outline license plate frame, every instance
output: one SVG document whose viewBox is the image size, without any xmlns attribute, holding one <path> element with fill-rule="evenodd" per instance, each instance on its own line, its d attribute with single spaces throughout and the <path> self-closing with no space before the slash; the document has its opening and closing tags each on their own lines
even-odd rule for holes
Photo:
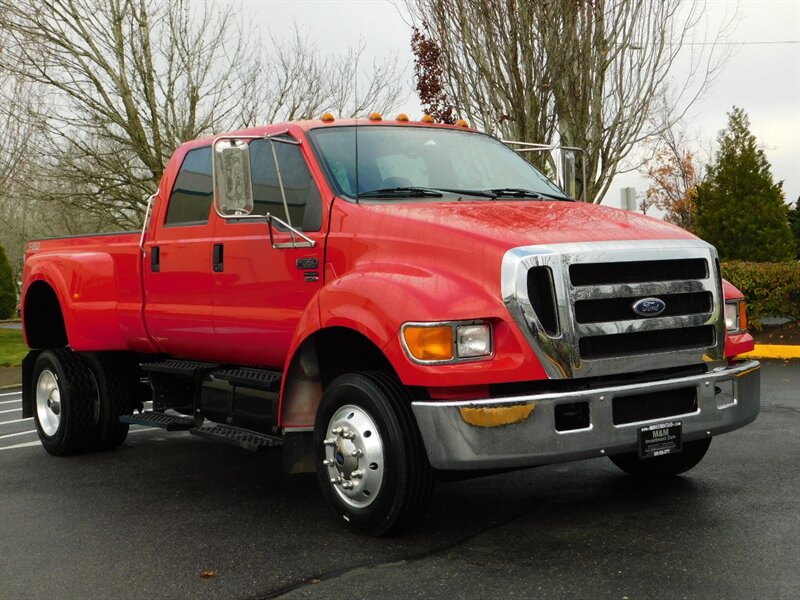
<svg viewBox="0 0 800 600">
<path fill-rule="evenodd" d="M 637 442 L 639 458 L 646 459 L 678 453 L 682 451 L 682 421 L 672 421 L 668 422 L 639 427 L 637 435 Z"/>
</svg>

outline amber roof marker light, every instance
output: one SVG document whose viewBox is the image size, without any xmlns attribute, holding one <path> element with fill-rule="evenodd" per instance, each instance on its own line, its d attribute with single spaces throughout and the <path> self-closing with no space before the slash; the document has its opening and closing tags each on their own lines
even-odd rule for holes
<svg viewBox="0 0 800 600">
<path fill-rule="evenodd" d="M 330 123 L 335 121 L 334 115 L 329 112 L 325 112 L 321 117 L 321 121 L 325 123 Z"/>
</svg>

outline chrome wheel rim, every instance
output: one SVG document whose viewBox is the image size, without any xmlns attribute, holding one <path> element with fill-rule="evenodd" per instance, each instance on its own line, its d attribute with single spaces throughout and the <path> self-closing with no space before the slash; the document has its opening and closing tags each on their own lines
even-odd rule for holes
<svg viewBox="0 0 800 600">
<path fill-rule="evenodd" d="M 38 421 L 42 431 L 46 436 L 51 437 L 58 431 L 61 421 L 62 411 L 59 384 L 56 374 L 48 369 L 44 369 L 39 375 L 36 386 L 36 406 Z"/>
<path fill-rule="evenodd" d="M 384 476 L 384 450 L 381 437 L 374 421 L 368 413 L 354 405 L 345 405 L 338 409 L 330 419 L 326 432 L 323 466 L 327 468 L 330 483 L 334 491 L 344 503 L 355 508 L 365 508 L 375 501 L 381 488 Z"/>
</svg>

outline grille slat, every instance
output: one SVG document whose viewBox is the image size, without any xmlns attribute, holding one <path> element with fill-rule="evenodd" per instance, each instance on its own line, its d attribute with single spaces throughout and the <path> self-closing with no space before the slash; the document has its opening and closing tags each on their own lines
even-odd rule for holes
<svg viewBox="0 0 800 600">
<path fill-rule="evenodd" d="M 625 356 L 631 354 L 654 353 L 708 347 L 715 345 L 715 329 L 713 325 L 706 326 L 605 335 L 585 337 L 580 339 L 579 346 L 581 359 L 593 359 Z"/>
<path fill-rule="evenodd" d="M 633 311 L 632 306 L 634 302 L 647 296 L 639 296 L 631 298 L 627 297 L 619 298 L 607 298 L 591 300 L 582 300 L 575 302 L 574 309 L 577 323 L 597 323 L 635 319 L 642 320 L 653 318 L 638 315 Z M 712 294 L 707 291 L 702 292 L 683 294 L 660 294 L 656 296 L 666 303 L 666 309 L 658 317 L 679 316 L 710 313 L 712 309 Z"/>
<path fill-rule="evenodd" d="M 703 259 L 672 259 L 629 262 L 582 263 L 570 265 L 569 270 L 572 285 L 580 286 L 649 282 L 703 279 L 708 277 L 707 261 Z"/>
</svg>

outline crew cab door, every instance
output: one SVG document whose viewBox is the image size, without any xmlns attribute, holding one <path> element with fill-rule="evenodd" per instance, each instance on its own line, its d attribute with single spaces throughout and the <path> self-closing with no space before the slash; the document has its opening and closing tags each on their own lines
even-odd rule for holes
<svg viewBox="0 0 800 600">
<path fill-rule="evenodd" d="M 322 284 L 324 240 L 322 206 L 319 190 L 306 161 L 307 148 L 293 138 L 285 136 L 285 140 L 256 139 L 249 142 L 249 154 L 253 207 L 247 219 L 234 217 L 219 218 L 214 233 L 212 252 L 215 258 L 215 272 L 213 278 L 213 321 L 219 361 L 240 364 L 253 364 L 282 369 L 294 330 L 313 296 Z M 253 216 L 271 214 L 289 224 L 314 242 L 313 246 L 274 222 L 270 224 Z"/>
<path fill-rule="evenodd" d="M 214 347 L 211 317 L 212 295 L 212 242 L 215 216 L 211 214 L 213 194 L 210 147 L 201 147 L 189 151 L 184 157 L 166 201 L 167 207 L 156 212 L 151 236 L 145 240 L 143 272 L 145 299 L 144 317 L 148 332 L 160 351 L 174 355 L 189 358 L 206 359 L 210 348 Z"/>
</svg>

